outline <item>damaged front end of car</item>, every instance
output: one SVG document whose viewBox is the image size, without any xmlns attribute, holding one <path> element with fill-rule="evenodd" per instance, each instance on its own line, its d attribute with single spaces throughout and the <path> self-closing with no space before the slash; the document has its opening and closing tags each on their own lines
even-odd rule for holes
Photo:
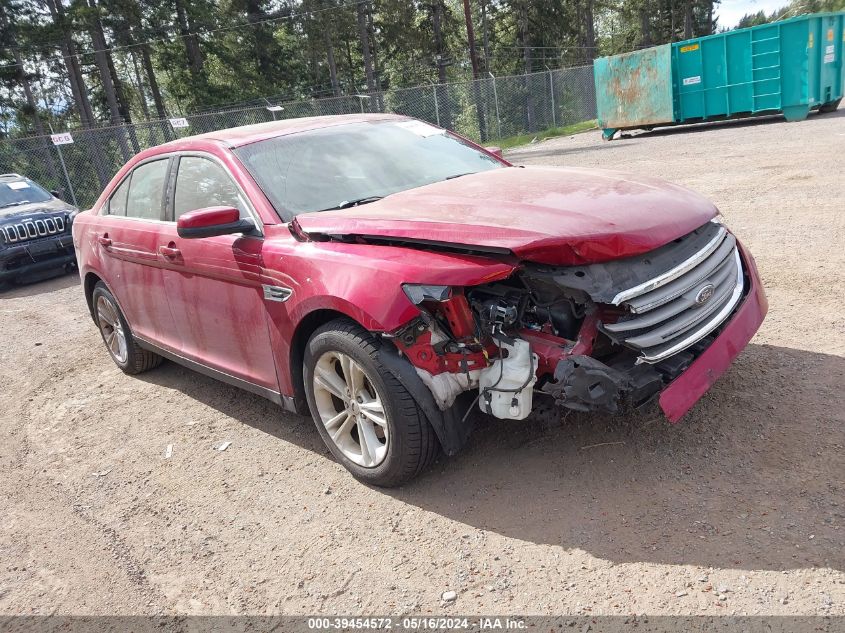
<svg viewBox="0 0 845 633">
<path fill-rule="evenodd" d="M 758 327 L 767 308 L 753 263 L 733 236 L 722 224 L 712 221 L 658 249 L 633 257 L 579 266 L 554 266 L 525 262 L 507 279 L 471 287 L 456 287 L 406 284 L 402 289 L 419 311 L 419 316 L 388 335 L 402 355 L 408 359 L 442 411 L 448 410 L 460 395 L 473 391 L 480 410 L 499 418 L 521 420 L 532 412 L 534 395 L 549 396 L 560 406 L 571 410 L 615 413 L 650 403 L 696 363 L 738 313 L 744 298 L 754 290 L 757 309 L 748 318 L 741 335 L 734 336 L 715 367 L 697 367 L 703 378 L 688 388 L 691 397 L 665 411 L 671 421 L 677 420 L 713 382 L 735 356 Z"/>
</svg>

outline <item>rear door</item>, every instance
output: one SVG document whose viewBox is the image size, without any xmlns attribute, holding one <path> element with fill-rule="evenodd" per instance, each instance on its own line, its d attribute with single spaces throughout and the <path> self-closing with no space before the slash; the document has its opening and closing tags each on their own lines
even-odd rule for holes
<svg viewBox="0 0 845 633">
<path fill-rule="evenodd" d="M 278 381 L 269 335 L 260 274 L 263 236 L 228 235 L 195 239 L 183 239 L 178 236 L 175 221 L 185 212 L 212 206 L 238 207 L 242 217 L 252 218 L 258 227 L 262 225 L 246 196 L 236 184 L 225 166 L 212 155 L 187 154 L 179 157 L 174 167 L 175 181 L 167 210 L 169 221 L 161 235 L 160 245 L 167 253 L 164 276 L 175 327 L 183 343 L 184 356 L 237 378 L 278 392 Z"/>
<path fill-rule="evenodd" d="M 163 238 L 161 232 L 170 227 L 164 220 L 164 202 L 171 162 L 170 156 L 148 160 L 135 167 L 118 186 L 101 212 L 97 225 L 97 247 L 103 250 L 101 261 L 106 262 L 106 282 L 117 299 L 134 334 L 169 349 L 179 350 L 181 346 L 178 334 L 171 325 L 173 320 L 165 290 L 160 257 L 158 250 Z"/>
</svg>

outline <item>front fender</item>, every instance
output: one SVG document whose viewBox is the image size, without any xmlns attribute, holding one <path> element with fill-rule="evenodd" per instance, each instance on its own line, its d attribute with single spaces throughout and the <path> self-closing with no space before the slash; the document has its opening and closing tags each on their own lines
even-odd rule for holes
<svg viewBox="0 0 845 633">
<path fill-rule="evenodd" d="M 402 247 L 355 243 L 327 242 L 294 242 L 287 240 L 267 244 L 263 255 L 265 265 L 264 284 L 281 286 L 291 291 L 285 302 L 266 302 L 270 323 L 271 343 L 277 356 L 277 369 L 282 392 L 293 395 L 291 356 L 294 336 L 303 320 L 318 310 L 330 310 L 350 317 L 371 332 L 388 332 L 402 326 L 420 313 L 408 299 L 401 288 L 403 283 L 420 283 L 459 286 L 469 286 L 507 277 L 516 269 L 516 265 L 495 258 Z"/>
<path fill-rule="evenodd" d="M 347 316 L 359 323 L 370 332 L 380 332 L 389 331 L 409 321 L 417 315 L 418 311 L 403 293 L 400 286 L 392 292 L 385 291 L 381 296 L 373 293 L 371 288 L 348 288 L 345 296 L 330 294 L 311 295 L 299 298 L 293 297 L 287 311 L 294 329 L 310 314 L 319 310 L 330 310 Z M 343 292 L 340 288 L 336 292 Z"/>
</svg>

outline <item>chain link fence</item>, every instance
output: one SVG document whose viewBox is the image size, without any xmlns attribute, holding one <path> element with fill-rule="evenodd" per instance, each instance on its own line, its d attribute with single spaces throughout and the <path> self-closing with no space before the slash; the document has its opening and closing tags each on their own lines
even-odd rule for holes
<svg viewBox="0 0 845 633">
<path fill-rule="evenodd" d="M 496 140 L 591 120 L 597 116 L 592 65 L 516 76 L 495 77 L 459 83 L 437 84 L 356 95 L 292 102 L 268 103 L 262 106 L 185 115 L 186 127 L 173 127 L 183 123 L 175 118 L 126 125 L 72 130 L 72 143 L 54 145 L 50 136 L 17 138 L 0 141 L 0 173 L 15 172 L 31 178 L 82 208 L 90 207 L 120 167 L 139 151 L 177 138 L 233 127 L 285 119 L 312 116 L 388 112 L 412 116 L 449 129 L 478 142 L 495 144 Z"/>
</svg>

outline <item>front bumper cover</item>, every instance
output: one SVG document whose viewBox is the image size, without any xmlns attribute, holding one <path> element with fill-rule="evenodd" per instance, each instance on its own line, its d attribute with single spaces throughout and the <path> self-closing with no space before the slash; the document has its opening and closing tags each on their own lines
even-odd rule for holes
<svg viewBox="0 0 845 633">
<path fill-rule="evenodd" d="M 747 345 L 759 328 L 768 310 L 768 302 L 753 258 L 747 250 L 738 242 L 747 275 L 748 291 L 741 303 L 732 316 L 722 327 L 720 333 L 713 341 L 690 365 L 686 370 L 661 391 L 658 404 L 669 421 L 674 423 L 680 420 L 727 369 L 732 362 Z"/>
<path fill-rule="evenodd" d="M 65 233 L 62 235 L 22 244 L 0 248 L 0 282 L 22 279 L 35 275 L 47 270 L 56 269 L 77 262 L 71 236 Z M 33 249 L 34 244 L 38 246 Z"/>
<path fill-rule="evenodd" d="M 541 390 L 555 398 L 556 403 L 566 408 L 583 411 L 601 411 L 616 413 L 621 409 L 640 408 L 657 397 L 661 409 L 670 422 L 677 422 L 701 397 L 726 370 L 737 355 L 748 343 L 762 322 L 767 310 L 767 302 L 753 258 L 739 245 L 744 274 L 743 294 L 730 317 L 706 337 L 685 349 L 655 364 L 637 363 L 630 357 L 612 360 L 610 365 L 586 355 L 570 355 L 557 362 L 554 372 L 554 378 L 542 386 Z"/>
</svg>

